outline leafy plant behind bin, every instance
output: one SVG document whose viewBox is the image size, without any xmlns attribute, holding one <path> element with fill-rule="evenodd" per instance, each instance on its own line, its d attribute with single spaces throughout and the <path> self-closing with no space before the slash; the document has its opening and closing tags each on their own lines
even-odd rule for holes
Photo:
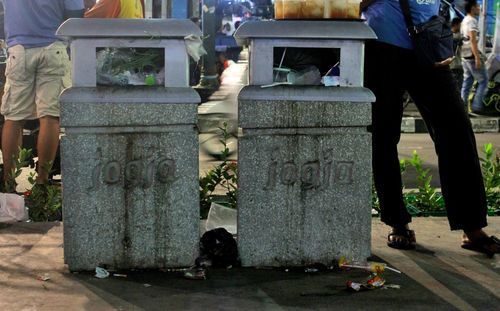
<svg viewBox="0 0 500 311">
<path fill-rule="evenodd" d="M 414 151 L 413 151 L 413 158 L 409 160 L 409 164 L 414 167 L 417 173 L 418 192 L 414 193 L 415 195 L 415 201 L 414 203 L 417 208 L 424 212 L 432 212 L 444 210 L 444 201 L 442 195 L 437 192 L 435 188 L 431 186 L 432 177 L 429 173 L 430 169 L 424 169 L 422 165 L 422 161 L 415 149 Z"/>
<path fill-rule="evenodd" d="M 27 179 L 32 188 L 24 193 L 25 201 L 25 205 L 28 207 L 29 217 L 32 221 L 47 221 L 62 220 L 62 202 L 61 189 L 59 185 L 52 185 L 48 184 L 40 185 L 36 185 L 36 173 L 31 172 Z M 27 166 L 28 162 L 32 155 L 32 149 L 20 149 L 19 157 L 15 162 L 15 170 L 12 175 L 16 177 L 20 176 L 22 167 Z M 51 164 L 41 168 L 46 171 L 50 170 Z M 10 187 L 14 186 L 14 190 L 17 185 L 14 181 Z"/>
<path fill-rule="evenodd" d="M 488 143 L 483 146 L 483 150 L 484 156 L 480 158 L 483 177 L 488 207 L 488 213 L 491 215 L 500 214 L 500 156 L 495 151 L 492 144 Z"/>
<path fill-rule="evenodd" d="M 25 192 L 25 203 L 28 208 L 29 216 L 32 221 L 49 221 L 62 220 L 62 202 L 61 187 L 58 185 L 43 184 L 43 185 L 36 184 L 36 173 L 31 172 L 28 178 L 28 180 L 32 187 L 31 190 Z"/>
<path fill-rule="evenodd" d="M 212 202 L 222 204 L 231 208 L 237 208 L 237 177 L 238 171 L 236 161 L 228 160 L 229 153 L 229 149 L 227 146 L 227 141 L 230 135 L 227 129 L 228 125 L 224 121 L 223 126 L 218 128 L 221 130 L 221 137 L 220 141 L 223 146 L 223 149 L 221 153 L 221 163 L 216 165 L 206 173 L 207 174 L 199 179 L 200 189 L 200 214 L 202 218 L 206 218 Z M 225 197 L 222 201 L 213 193 L 219 189 L 223 189 L 225 192 Z"/>
<path fill-rule="evenodd" d="M 31 185 L 31 189 L 24 192 L 25 204 L 28 207 L 29 217 L 32 221 L 45 221 L 62 220 L 62 204 L 61 187 L 58 185 L 36 185 L 36 173 L 31 172 L 28 178 L 28 181 Z M 7 181 L 5 181 L 3 191 L 7 193 L 16 193 L 17 184 L 16 179 L 21 175 L 23 167 L 27 167 L 32 156 L 32 149 L 20 149 L 18 158 L 13 160 L 14 169 L 11 173 L 11 178 Z M 49 165 L 43 169 L 48 170 L 51 165 Z"/>
<path fill-rule="evenodd" d="M 22 149 L 22 147 L 19 151 L 18 157 L 12 159 L 14 170 L 10 174 L 10 178 L 4 181 L 4 193 L 16 193 L 17 183 L 15 179 L 21 175 L 23 167 L 27 167 L 32 154 L 32 149 Z"/>
<path fill-rule="evenodd" d="M 424 169 L 422 165 L 422 161 L 415 150 L 411 160 L 400 160 L 400 171 L 403 176 L 408 163 L 416 169 L 417 173 L 418 191 L 414 191 L 410 193 L 404 193 L 403 198 L 406 206 L 410 213 L 415 216 L 424 215 L 428 213 L 435 214 L 436 212 L 445 214 L 445 209 L 444 200 L 441 194 L 436 191 L 430 184 L 433 176 L 429 174 L 429 169 Z M 493 148 L 493 144 L 489 143 L 484 145 L 483 149 L 484 157 L 480 158 L 487 201 L 489 215 L 500 215 L 500 156 Z M 380 205 L 374 185 L 372 188 L 372 205 L 375 210 L 380 211 Z"/>
</svg>

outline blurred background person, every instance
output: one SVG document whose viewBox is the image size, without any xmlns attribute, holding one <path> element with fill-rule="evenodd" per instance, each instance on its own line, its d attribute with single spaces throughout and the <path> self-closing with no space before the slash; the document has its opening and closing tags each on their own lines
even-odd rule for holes
<svg viewBox="0 0 500 311">
<path fill-rule="evenodd" d="M 479 27 L 477 19 L 481 11 L 480 5 L 478 4 L 476 0 L 469 0 L 465 6 L 466 16 L 462 22 L 461 29 L 460 31 L 463 39 L 463 44 L 461 48 L 462 65 L 464 73 L 463 76 L 463 82 L 461 90 L 461 96 L 465 104 L 468 105 L 469 97 L 474 81 L 477 81 L 477 85 L 474 97 L 471 106 L 471 115 L 481 114 L 484 109 L 483 100 L 486 90 L 488 82 L 488 75 L 485 67 L 483 58 L 478 46 L 479 38 Z"/>
<path fill-rule="evenodd" d="M 144 0 L 100 0 L 84 14 L 86 18 L 144 18 Z"/>
<path fill-rule="evenodd" d="M 36 184 L 48 184 L 48 176 L 55 158 L 59 142 L 59 96 L 63 89 L 70 84 L 70 65 L 66 44 L 55 34 L 57 29 L 67 18 L 78 17 L 83 17 L 84 8 L 83 0 L 65 0 L 61 1 L 47 0 L 4 0 L 4 28 L 8 53 L 5 88 L 0 111 L 5 118 L 2 134 L 2 150 L 4 162 L 4 183 L 13 183 L 14 160 L 17 159 L 22 140 L 23 127 L 26 120 L 39 119 L 40 127 L 37 143 L 38 159 Z"/>
<path fill-rule="evenodd" d="M 461 58 L 460 54 L 461 52 L 462 40 L 462 36 L 460 31 L 462 19 L 458 17 L 456 17 L 451 20 L 451 29 L 453 33 L 453 38 L 454 58 L 450 65 L 450 68 L 457 83 L 457 86 L 460 91 L 463 81 L 463 70 Z M 467 109 L 467 105 L 465 105 L 465 109 Z"/>
</svg>

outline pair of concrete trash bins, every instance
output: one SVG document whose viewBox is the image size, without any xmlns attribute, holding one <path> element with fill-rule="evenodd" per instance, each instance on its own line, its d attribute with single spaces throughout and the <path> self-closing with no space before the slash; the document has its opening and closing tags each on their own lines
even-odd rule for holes
<svg viewBox="0 0 500 311">
<path fill-rule="evenodd" d="M 73 87 L 61 94 L 61 125 L 66 129 L 62 143 L 63 205 L 65 260 L 71 270 L 91 270 L 101 263 L 120 269 L 190 266 L 198 254 L 199 216 L 197 109 L 200 99 L 188 85 L 188 58 L 183 40 L 188 35 L 201 36 L 199 29 L 189 21 L 171 20 L 81 20 L 75 19 L 62 25 L 57 33 L 72 38 Z M 239 140 L 238 244 L 242 266 L 276 266 L 327 263 L 341 256 L 362 260 L 370 255 L 371 193 L 371 139 L 366 127 L 370 124 L 370 104 L 374 99 L 372 93 L 362 87 L 363 40 L 374 38 L 373 32 L 360 22 L 267 21 L 243 24 L 235 36 L 250 43 L 249 84 L 239 95 L 239 119 L 243 134 Z M 149 47 L 165 49 L 165 87 L 96 87 L 95 49 L 99 47 Z M 263 84 L 272 83 L 272 55 L 274 47 L 340 48 L 341 53 L 341 88 L 288 86 L 261 88 Z"/>
</svg>

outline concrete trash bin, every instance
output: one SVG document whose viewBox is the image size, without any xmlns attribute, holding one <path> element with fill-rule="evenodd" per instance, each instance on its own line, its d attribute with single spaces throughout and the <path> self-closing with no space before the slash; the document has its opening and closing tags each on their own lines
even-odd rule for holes
<svg viewBox="0 0 500 311">
<path fill-rule="evenodd" d="M 363 260 L 370 256 L 371 240 L 371 136 L 367 129 L 371 122 L 371 103 L 375 99 L 371 91 L 362 87 L 362 67 L 364 55 L 364 39 L 376 38 L 373 32 L 361 22 L 305 21 L 273 21 L 243 24 L 236 34 L 237 38 L 250 44 L 250 61 L 249 65 L 250 85 L 242 89 L 239 95 L 239 122 L 243 133 L 239 140 L 238 245 L 242 266 L 298 266 L 316 263 L 331 264 L 332 260 L 345 256 L 350 259 Z M 340 48 L 341 86 L 335 87 L 290 85 L 265 88 L 260 87 L 272 83 L 272 55 L 274 47 L 297 47 Z"/>
<path fill-rule="evenodd" d="M 183 38 L 190 34 L 200 36 L 201 32 L 192 22 L 185 20 L 70 19 L 59 28 L 58 34 L 70 38 L 73 69 L 73 87 L 65 90 L 61 96 L 61 125 L 66 130 L 61 145 L 63 186 L 64 248 L 65 260 L 71 270 L 92 270 L 103 264 L 116 269 L 190 266 L 198 254 L 199 226 L 198 153 L 197 109 L 200 98 L 188 85 L 188 58 Z M 165 50 L 165 86 L 139 87 L 96 87 L 96 47 L 123 47 L 160 48 Z"/>
</svg>

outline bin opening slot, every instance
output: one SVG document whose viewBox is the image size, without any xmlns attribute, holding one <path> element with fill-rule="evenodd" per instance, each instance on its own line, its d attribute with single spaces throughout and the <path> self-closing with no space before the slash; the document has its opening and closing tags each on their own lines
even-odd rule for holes
<svg viewBox="0 0 500 311">
<path fill-rule="evenodd" d="M 165 63 L 164 49 L 160 48 L 126 48 L 104 47 L 98 47 L 96 50 L 97 68 L 96 77 L 97 85 L 125 86 L 130 85 L 145 85 L 149 86 L 160 85 L 164 85 L 165 75 L 164 71 Z"/>
<path fill-rule="evenodd" d="M 320 85 L 323 76 L 340 76 L 339 68 L 340 58 L 340 48 L 310 48 L 288 47 L 275 47 L 273 53 L 273 82 L 280 83 L 284 83 L 300 85 Z"/>
</svg>

